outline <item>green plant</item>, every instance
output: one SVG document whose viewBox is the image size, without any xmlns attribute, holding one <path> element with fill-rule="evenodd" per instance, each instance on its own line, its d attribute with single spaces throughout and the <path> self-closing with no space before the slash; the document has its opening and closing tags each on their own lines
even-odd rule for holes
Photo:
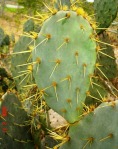
<svg viewBox="0 0 118 149">
<path fill-rule="evenodd" d="M 84 19 L 82 15 L 78 13 L 79 9 L 77 12 L 71 11 L 60 11 L 51 17 L 44 23 L 36 41 L 36 46 L 33 51 L 33 63 L 35 63 L 34 68 L 34 77 L 36 82 L 42 93 L 42 97 L 46 100 L 47 104 L 56 111 L 63 116 L 71 123 L 75 122 L 82 113 L 82 104 L 84 101 L 86 96 L 86 92 L 88 91 L 90 84 L 90 78 L 94 71 L 96 59 L 96 42 L 92 39 L 91 35 L 95 36 L 94 35 L 94 31 L 91 26 L 87 19 L 88 18 Z M 81 84 L 85 84 L 83 88 L 81 88 Z M 40 59 L 39 63 L 37 63 L 37 59 Z M 85 57 L 86 53 L 89 56 Z M 71 28 L 70 32 L 67 31 Z M 91 61 L 88 60 L 91 59 Z"/>
<path fill-rule="evenodd" d="M 66 138 L 64 139 L 68 141 L 59 149 L 79 149 L 77 148 L 84 149 L 109 149 L 114 148 L 118 146 L 118 142 L 117 141 L 118 137 L 117 132 L 118 134 L 117 126 L 118 120 L 117 116 L 118 106 L 118 101 L 114 101 L 107 103 L 103 103 L 93 111 L 86 111 L 89 113 L 85 113 L 85 115 L 78 123 L 74 124 L 70 128 L 68 136 L 64 137 Z"/>
<path fill-rule="evenodd" d="M 98 22 L 98 29 L 99 27 L 98 33 L 104 32 L 103 31 L 107 28 L 108 28 L 115 18 L 116 18 L 118 10 L 118 1 L 116 0 L 101 0 L 103 1 L 99 0 L 95 0 L 94 5 L 96 21 Z"/>
<path fill-rule="evenodd" d="M 13 148 L 11 149 L 18 147 L 16 148 L 31 149 L 35 146 L 34 145 L 31 134 L 30 130 L 30 126 L 28 121 L 30 121 L 29 116 L 28 118 L 27 114 L 24 109 L 23 109 L 21 104 L 19 100 L 15 94 L 11 93 L 7 93 L 5 96 L 3 101 L 1 105 L 1 110 L 0 125 L 0 137 L 1 147 L 4 148 Z"/>
<path fill-rule="evenodd" d="M 117 146 L 117 138 L 116 123 L 114 124 L 114 119 L 118 120 L 116 116 L 118 105 L 117 101 L 112 101 L 107 98 L 108 88 L 104 85 L 109 83 L 111 79 L 115 77 L 117 73 L 115 58 L 112 47 L 115 47 L 110 44 L 106 32 L 99 36 L 96 32 L 99 29 L 96 24 L 95 19 L 90 17 L 81 7 L 77 8 L 75 2 L 71 2 L 70 8 L 65 6 L 65 0 L 60 3 L 57 0 L 58 10 L 55 8 L 51 8 L 45 4 L 44 4 L 49 11 L 49 16 L 47 19 L 47 14 L 38 14 L 36 19 L 41 20 L 42 27 L 39 33 L 30 32 L 25 34 L 31 41 L 25 42 L 25 38 L 22 39 L 23 47 L 21 48 L 19 42 L 18 49 L 14 50 L 14 55 L 18 54 L 18 56 L 11 60 L 14 66 L 14 73 L 16 78 L 23 77 L 18 80 L 18 85 L 22 83 L 22 87 L 30 86 L 28 94 L 24 93 L 24 95 L 27 99 L 31 99 L 31 107 L 28 107 L 32 121 L 31 126 L 32 126 L 34 141 L 38 148 L 42 148 L 41 143 L 42 130 L 46 132 L 47 125 L 45 125 L 45 116 L 41 110 L 42 110 L 42 102 L 44 107 L 47 104 L 66 119 L 68 123 L 67 127 L 65 126 L 61 128 L 65 130 L 60 130 L 53 132 L 49 131 L 51 136 L 52 137 L 57 140 L 61 140 L 62 142 L 54 147 L 54 149 L 60 148 L 61 149 L 69 149 L 73 148 L 76 149 L 95 148 L 93 149 L 102 148 L 106 148 L 110 149 Z M 35 80 L 33 83 L 26 79 L 29 71 L 27 68 L 31 68 L 30 72 L 33 76 Z M 27 62 L 29 55 L 24 56 L 28 51 L 32 60 Z M 105 8 L 109 6 L 109 1 L 104 1 Z M 33 45 L 29 52 L 29 42 Z M 110 71 L 109 67 L 113 67 L 113 72 Z M 15 67 L 19 67 L 16 74 Z M 32 96 L 32 89 L 36 94 Z M 17 75 L 20 71 L 21 76 Z M 44 116 L 41 120 L 40 116 Z M 109 125 L 112 120 L 112 125 Z M 19 57 L 19 64 L 17 61 Z M 47 109 L 43 109 L 47 112 Z M 38 87 L 38 89 L 34 89 Z"/>
</svg>

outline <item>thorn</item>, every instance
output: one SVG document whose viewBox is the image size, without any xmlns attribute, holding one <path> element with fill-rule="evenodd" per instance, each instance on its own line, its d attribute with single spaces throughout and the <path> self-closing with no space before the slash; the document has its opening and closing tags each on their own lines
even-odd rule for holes
<svg viewBox="0 0 118 149">
<path fill-rule="evenodd" d="M 94 139 L 95 138 L 91 137 L 86 139 L 87 141 L 88 142 L 84 145 L 83 149 L 85 149 L 88 144 L 92 145 L 91 144 L 93 143 Z"/>
<path fill-rule="evenodd" d="M 69 38 L 65 38 L 64 41 L 56 50 L 59 50 L 61 47 L 69 42 Z"/>
<path fill-rule="evenodd" d="M 84 78 L 86 74 L 86 70 L 87 64 L 84 63 L 83 65 L 84 69 Z"/>
<path fill-rule="evenodd" d="M 49 7 L 48 5 L 43 2 L 44 6 L 53 14 L 53 12 Z"/>
<path fill-rule="evenodd" d="M 91 93 L 88 91 L 86 93 L 87 97 L 88 96 L 101 102 L 102 104 L 103 101 L 89 94 Z"/>
<path fill-rule="evenodd" d="M 70 13 L 66 13 L 65 17 L 62 18 L 56 21 L 58 22 L 62 21 L 62 20 L 70 18 L 71 14 Z"/>
<path fill-rule="evenodd" d="M 57 59 L 58 60 L 54 61 L 56 64 L 49 78 L 51 78 L 54 72 L 61 62 L 61 60 Z"/>
<path fill-rule="evenodd" d="M 21 85 L 24 80 L 28 77 L 29 73 L 20 81 L 19 85 Z"/>
<path fill-rule="evenodd" d="M 111 44 L 100 41 L 98 39 L 92 38 L 93 40 L 99 43 L 101 43 L 115 48 L 117 46 L 115 46 Z"/>
<path fill-rule="evenodd" d="M 57 84 L 56 82 L 53 82 L 52 85 L 54 88 L 57 101 L 58 101 L 57 88 L 56 90 Z"/>
<path fill-rule="evenodd" d="M 11 55 L 19 54 L 30 53 L 32 52 L 29 50 L 26 51 L 24 51 L 11 53 Z"/>
<path fill-rule="evenodd" d="M 70 99 L 65 100 L 70 104 L 71 108 L 72 106 L 72 100 Z"/>
<path fill-rule="evenodd" d="M 96 63 L 96 67 L 102 74 L 107 80 L 109 80 L 105 74 L 103 73 L 99 67 L 101 66 L 103 66 L 98 63 Z"/>
<path fill-rule="evenodd" d="M 91 74 L 89 75 L 90 79 L 90 83 L 93 89 L 93 84 L 92 79 L 93 75 Z"/>
<path fill-rule="evenodd" d="M 75 52 L 76 62 L 77 66 L 78 64 L 78 59 L 79 53 L 77 52 Z"/>
<path fill-rule="evenodd" d="M 18 78 L 28 73 L 27 71 L 26 73 L 24 73 L 20 75 L 13 78 L 14 79 Z"/>
<path fill-rule="evenodd" d="M 34 47 L 34 50 L 36 50 L 36 48 L 44 42 L 47 42 L 50 38 L 51 40 L 51 35 L 50 34 L 46 34 L 45 37 L 47 38 L 44 39 Z"/>
<path fill-rule="evenodd" d="M 113 138 L 113 134 L 109 134 L 108 136 L 99 140 L 101 142 L 107 140 L 105 139 Z"/>
<path fill-rule="evenodd" d="M 78 105 L 79 97 L 80 89 L 78 88 L 76 90 L 77 94 L 77 98 L 76 101 L 77 99 L 77 103 Z"/>
<path fill-rule="evenodd" d="M 69 74 L 67 77 L 61 80 L 61 82 L 66 81 L 66 80 L 69 81 L 69 89 L 71 89 L 71 76 Z"/>
<path fill-rule="evenodd" d="M 81 28 L 84 32 L 85 31 L 85 27 L 82 25 L 80 25 L 80 30 Z"/>
<path fill-rule="evenodd" d="M 98 45 L 96 49 L 97 53 L 98 53 L 102 54 L 112 59 L 113 59 L 115 58 L 111 56 L 101 51 L 107 48 L 100 49 L 100 47 Z"/>
<path fill-rule="evenodd" d="M 14 115 L 9 112 L 7 113 L 13 117 L 16 117 Z"/>
</svg>

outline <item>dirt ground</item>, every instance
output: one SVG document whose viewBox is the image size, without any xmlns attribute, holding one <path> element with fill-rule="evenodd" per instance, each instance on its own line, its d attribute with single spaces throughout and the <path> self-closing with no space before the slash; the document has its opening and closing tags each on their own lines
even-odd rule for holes
<svg viewBox="0 0 118 149">
<path fill-rule="evenodd" d="M 11 36 L 13 34 L 14 34 L 16 41 L 17 41 L 22 32 L 23 24 L 25 21 L 26 20 L 22 14 L 18 15 L 20 14 L 18 14 L 7 12 L 6 11 L 3 17 L 0 17 L 0 27 L 2 27 L 4 29 L 5 33 Z"/>
</svg>

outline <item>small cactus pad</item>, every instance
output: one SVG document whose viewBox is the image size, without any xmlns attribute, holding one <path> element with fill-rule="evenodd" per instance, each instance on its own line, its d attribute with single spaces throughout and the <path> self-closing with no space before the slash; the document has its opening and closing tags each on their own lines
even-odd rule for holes
<svg viewBox="0 0 118 149">
<path fill-rule="evenodd" d="M 98 55 L 97 59 L 97 63 L 102 66 L 100 67 L 101 71 L 101 73 L 97 68 L 96 71 L 97 69 L 96 73 L 100 75 L 100 76 L 110 80 L 111 79 L 115 78 L 118 74 L 117 63 L 116 65 L 116 60 L 114 52 L 113 47 L 111 47 L 111 46 L 100 43 L 100 44 L 97 48 Z M 109 37 L 105 31 L 104 33 L 100 34 L 99 37 L 102 42 L 110 44 L 110 40 Z"/>
<path fill-rule="evenodd" d="M 102 32 L 106 29 L 105 28 L 109 27 L 112 22 L 116 17 L 118 10 L 118 0 L 94 0 L 94 5 L 96 20 L 98 22 L 99 28 L 104 28 L 104 30 L 103 29 L 99 29 L 98 32 L 98 33 Z"/>
<path fill-rule="evenodd" d="M 118 147 L 118 128 L 117 130 L 118 124 L 118 101 L 112 101 L 114 102 L 104 103 L 103 103 L 97 108 L 92 112 L 91 112 L 87 115 L 81 120 L 77 123 L 70 127 L 69 133 L 68 136 L 70 138 L 69 141 L 64 144 L 60 149 L 100 149 L 114 149 Z"/>
<path fill-rule="evenodd" d="M 35 24 L 33 20 L 31 19 L 27 20 L 24 24 L 23 28 L 23 32 L 29 32 L 34 31 L 34 28 Z"/>
<path fill-rule="evenodd" d="M 6 149 L 10 147 L 11 149 L 15 149 L 17 147 L 19 149 L 33 149 L 34 147 L 34 145 L 30 131 L 30 126 L 28 121 L 30 120 L 26 113 L 22 107 L 20 102 L 18 98 L 12 93 L 7 93 L 7 95 L 5 95 L 4 100 L 2 103 L 1 107 L 0 128 L 0 148 L 2 149 Z"/>
<path fill-rule="evenodd" d="M 30 84 L 32 84 L 33 81 L 32 76 L 32 64 L 31 49 L 34 42 L 32 38 L 28 37 L 22 36 L 16 44 L 13 50 L 12 61 L 12 66 L 11 68 L 12 74 L 15 80 L 16 86 L 19 92 L 20 91 L 21 91 L 23 86 Z"/>
<path fill-rule="evenodd" d="M 90 75 L 93 74 L 96 60 L 96 42 L 91 39 L 94 33 L 94 31 L 87 19 L 77 13 L 73 11 L 60 11 L 45 21 L 40 32 L 36 41 L 36 46 L 33 51 L 33 61 L 36 65 L 33 65 L 33 75 L 43 97 L 51 108 L 61 115 L 68 121 L 71 123 L 77 121 L 82 112 L 82 104 L 85 100 L 86 96 L 86 92 L 88 91 L 90 84 Z"/>
</svg>

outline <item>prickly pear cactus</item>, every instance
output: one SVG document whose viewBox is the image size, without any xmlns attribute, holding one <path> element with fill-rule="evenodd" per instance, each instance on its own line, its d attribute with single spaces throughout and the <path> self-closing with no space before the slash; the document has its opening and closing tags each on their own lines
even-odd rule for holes
<svg viewBox="0 0 118 149">
<path fill-rule="evenodd" d="M 30 120 L 26 113 L 22 107 L 20 102 L 18 98 L 12 93 L 6 93 L 8 94 L 4 97 L 4 101 L 2 102 L 1 109 L 0 126 L 0 148 L 3 149 L 3 148 L 5 149 L 9 148 L 9 147 L 13 149 L 17 147 L 19 149 L 30 149 L 34 148 L 34 146 L 32 138 L 30 131 L 30 127 L 29 122 Z"/>
<path fill-rule="evenodd" d="M 96 43 L 91 37 L 93 37 L 94 31 L 91 25 L 88 20 L 84 18 L 84 11 L 82 10 L 83 17 L 82 15 L 80 15 L 80 8 L 77 12 L 71 11 L 60 11 L 55 14 L 44 22 L 44 23 L 36 41 L 36 45 L 33 51 L 33 61 L 36 65 L 33 65 L 33 74 L 36 82 L 40 90 L 41 95 L 46 101 L 49 106 L 56 111 L 61 115 L 66 118 L 66 120 L 72 123 L 78 120 L 79 117 L 82 113 L 82 104 L 85 100 L 86 96 L 86 92 L 88 91 L 90 84 L 90 76 L 94 71 L 96 60 Z"/>
<path fill-rule="evenodd" d="M 98 33 L 100 33 L 105 30 L 106 27 L 107 29 L 116 17 L 118 10 L 118 1 L 116 0 L 94 0 L 94 5 L 96 20 L 97 23 L 98 21 L 98 27 L 100 28 L 104 28 L 105 29 L 100 29 L 99 28 Z"/>
<path fill-rule="evenodd" d="M 118 118 L 117 116 L 118 112 L 118 101 L 112 101 L 114 102 L 107 103 L 103 103 L 97 108 L 92 112 L 83 117 L 84 118 L 77 123 L 70 127 L 69 133 L 67 137 L 69 138 L 68 141 L 59 149 L 95 149 L 114 149 L 118 147 L 118 128 L 117 130 Z"/>
</svg>

